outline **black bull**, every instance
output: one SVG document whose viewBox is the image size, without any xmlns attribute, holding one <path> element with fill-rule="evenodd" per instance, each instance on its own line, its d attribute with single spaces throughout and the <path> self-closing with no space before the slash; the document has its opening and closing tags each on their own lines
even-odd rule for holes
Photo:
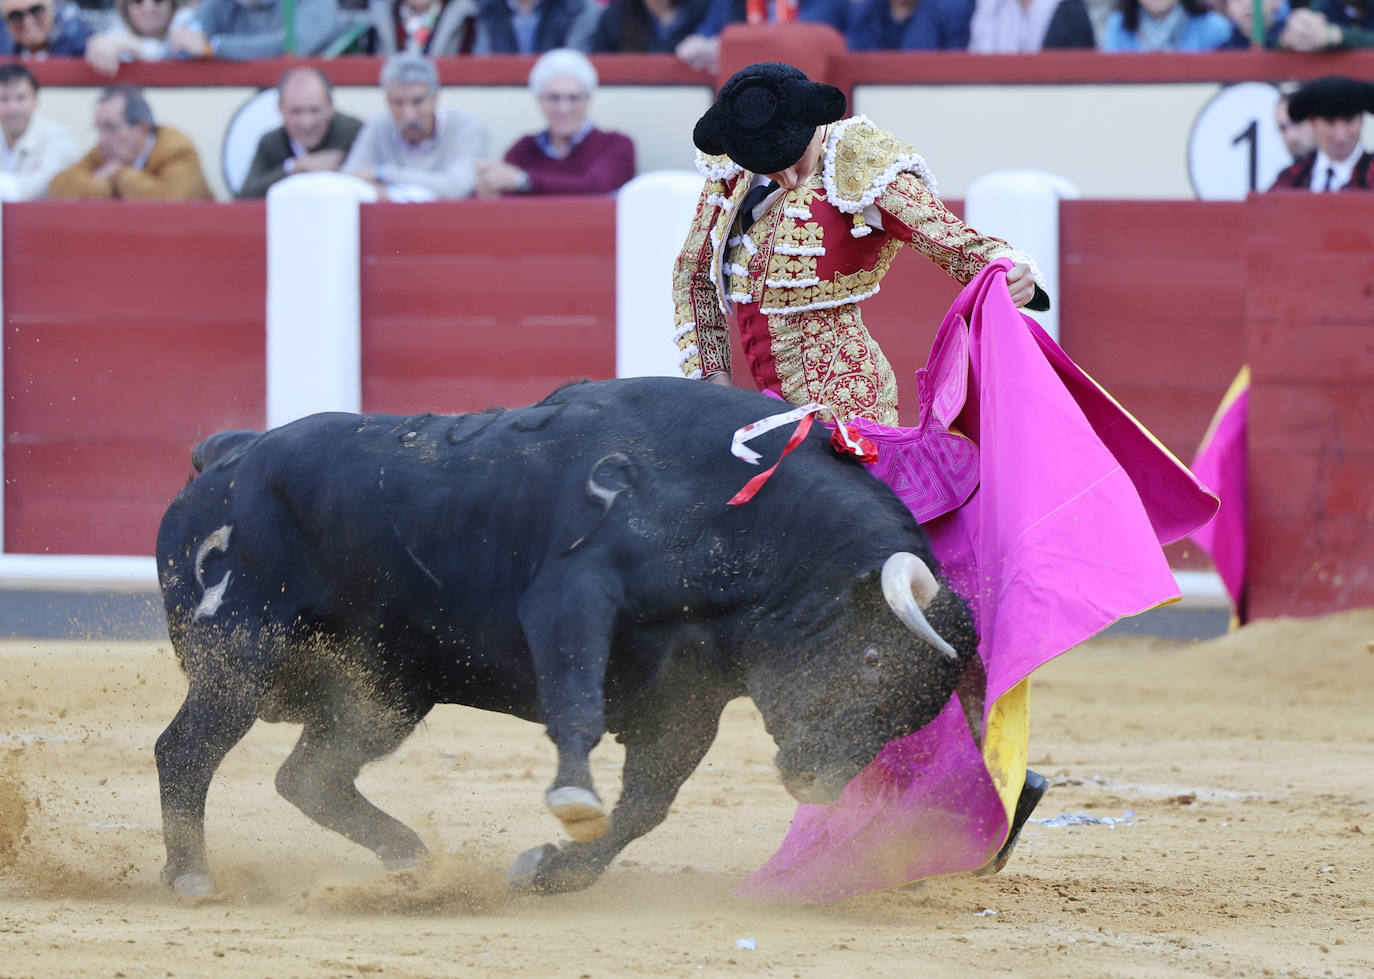
<svg viewBox="0 0 1374 979">
<path fill-rule="evenodd" d="M 278 791 L 315 821 L 374 851 L 391 869 L 413 865 L 426 851 L 417 834 L 364 799 L 353 783 L 363 764 L 394 751 L 435 703 L 455 703 L 507 713 L 544 725 L 557 750 L 559 767 L 545 800 L 575 843 L 529 849 L 511 870 L 514 885 L 540 892 L 590 884 L 622 848 L 657 825 L 713 740 L 724 704 L 741 694 L 753 698 L 779 748 L 777 765 L 788 791 L 803 801 L 829 801 L 891 739 L 926 725 L 943 708 L 975 649 L 968 607 L 932 576 L 928 539 L 893 493 L 854 461 L 835 454 L 819 425 L 750 503 L 736 508 L 725 503 L 757 469 L 728 454 L 733 431 L 780 408 L 773 398 L 698 382 L 659 378 L 574 384 L 527 408 L 458 416 L 315 415 L 268 432 L 222 432 L 195 449 L 198 474 L 170 506 L 158 532 L 157 559 L 172 641 L 190 683 L 186 700 L 156 746 L 168 861 L 163 877 L 179 891 L 195 895 L 212 889 L 203 838 L 205 803 L 213 771 L 257 718 L 304 724 L 300 739 L 275 778 Z M 622 796 L 608 819 L 593 786 L 587 755 L 607 730 L 625 744 Z M 778 455 L 785 429 L 756 440 L 766 459 Z"/>
</svg>

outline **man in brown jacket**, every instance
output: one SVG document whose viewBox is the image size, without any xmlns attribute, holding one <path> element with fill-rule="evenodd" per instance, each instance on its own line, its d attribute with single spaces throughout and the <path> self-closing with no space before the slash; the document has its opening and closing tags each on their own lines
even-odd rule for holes
<svg viewBox="0 0 1374 979">
<path fill-rule="evenodd" d="M 182 200 L 212 200 L 212 195 L 201 168 L 195 147 L 186 135 L 170 127 L 156 124 L 149 106 L 139 87 L 117 86 L 105 90 L 99 98 L 96 111 L 97 145 L 73 166 L 55 176 L 48 188 L 48 198 L 116 198 Z"/>
</svg>

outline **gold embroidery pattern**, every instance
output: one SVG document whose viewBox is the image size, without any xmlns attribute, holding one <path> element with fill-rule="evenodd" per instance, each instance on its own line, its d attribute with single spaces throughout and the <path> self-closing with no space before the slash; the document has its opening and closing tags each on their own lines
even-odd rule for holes
<svg viewBox="0 0 1374 979">
<path fill-rule="evenodd" d="M 702 195 L 685 243 L 675 263 L 673 278 L 674 319 L 675 331 L 694 323 L 695 329 L 689 330 L 677 340 L 679 352 L 684 352 L 696 345 L 698 352 L 687 356 L 680 364 L 684 376 L 691 376 L 700 370 L 703 375 L 720 370 L 730 370 L 730 351 L 727 322 L 719 307 L 710 270 L 712 251 L 709 238 L 710 230 L 715 223 L 719 209 L 705 200 L 713 189 L 709 183 Z"/>
<path fill-rule="evenodd" d="M 762 309 L 766 312 L 778 312 L 815 307 L 819 305 L 835 306 L 863 298 L 873 293 L 886 273 L 900 244 L 899 240 L 889 239 L 883 243 L 872 270 L 858 270 L 852 273 L 838 273 L 811 286 L 782 288 L 768 286 L 763 292 Z M 811 268 L 815 267 L 813 258 Z"/>
<path fill-rule="evenodd" d="M 813 279 L 817 274 L 817 256 L 778 254 L 777 247 L 798 249 L 823 247 L 823 228 L 817 221 L 807 218 L 799 218 L 788 215 L 787 210 L 810 213 L 817 195 L 813 187 L 805 186 L 785 195 L 774 241 L 774 250 L 769 259 L 766 278 L 775 281 L 791 281 Z M 785 287 L 780 288 L 789 292 L 801 287 Z M 780 287 L 767 287 L 775 291 Z"/>
<path fill-rule="evenodd" d="M 870 188 L 903 158 L 915 156 L 914 148 L 898 140 L 889 132 L 864 121 L 849 126 L 841 137 L 836 147 L 833 177 L 840 198 L 847 201 L 859 201 Z"/>
<path fill-rule="evenodd" d="M 909 174 L 900 174 L 875 201 L 878 207 L 901 223 L 908 231 L 911 246 L 938 264 L 960 283 L 967 283 L 995 258 L 1012 250 L 1003 239 L 983 235 L 962 223 L 924 185 L 919 179 Z M 899 229 L 893 229 L 897 236 L 904 237 Z"/>
<path fill-rule="evenodd" d="M 844 305 L 838 309 L 769 315 L 768 320 L 777 373 L 783 397 L 792 404 L 803 404 L 814 401 L 827 406 L 840 418 L 865 417 L 886 425 L 897 424 L 897 381 L 888 361 L 865 327 L 856 305 Z"/>
</svg>

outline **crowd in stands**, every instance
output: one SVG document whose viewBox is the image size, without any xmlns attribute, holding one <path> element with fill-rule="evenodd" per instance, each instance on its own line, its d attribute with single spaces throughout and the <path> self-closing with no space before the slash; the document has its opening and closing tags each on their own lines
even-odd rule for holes
<svg viewBox="0 0 1374 979">
<path fill-rule="evenodd" d="M 291 53 L 310 55 L 422 53 L 435 57 L 495 54 L 538 54 L 565 47 L 587 53 L 670 52 L 701 71 L 716 68 L 719 34 L 727 24 L 746 20 L 746 0 L 294 0 L 292 23 L 284 25 L 283 0 L 80 0 L 0 0 L 6 30 L 0 33 L 0 56 L 83 57 L 98 71 L 113 76 L 122 62 L 170 59 L 261 59 Z M 967 50 L 977 53 L 1025 53 L 1054 48 L 1095 48 L 1111 52 L 1199 51 L 1251 47 L 1255 0 L 798 0 L 796 19 L 829 24 L 843 33 L 851 50 Z M 1374 0 L 1261 0 L 1264 47 L 1304 52 L 1374 46 Z"/>
</svg>

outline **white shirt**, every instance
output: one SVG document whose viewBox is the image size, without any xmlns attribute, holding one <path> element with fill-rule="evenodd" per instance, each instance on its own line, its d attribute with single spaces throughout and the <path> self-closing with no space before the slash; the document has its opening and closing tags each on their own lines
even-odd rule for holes
<svg viewBox="0 0 1374 979">
<path fill-rule="evenodd" d="M 43 197 L 53 176 L 75 163 L 80 156 L 80 148 L 66 128 L 36 112 L 31 118 L 28 127 L 13 147 L 4 146 L 4 172 L 0 174 L 0 200 L 8 201 L 37 199 Z M 5 144 L 0 135 L 0 146 Z"/>
<path fill-rule="evenodd" d="M 1318 149 L 1312 175 L 1311 190 L 1319 193 L 1325 191 L 1327 183 L 1327 169 L 1334 171 L 1330 186 L 1332 192 L 1338 191 L 1351 181 L 1355 167 L 1362 153 L 1362 148 L 1358 144 L 1345 161 L 1337 162 L 1328 157 L 1322 150 Z"/>
</svg>

